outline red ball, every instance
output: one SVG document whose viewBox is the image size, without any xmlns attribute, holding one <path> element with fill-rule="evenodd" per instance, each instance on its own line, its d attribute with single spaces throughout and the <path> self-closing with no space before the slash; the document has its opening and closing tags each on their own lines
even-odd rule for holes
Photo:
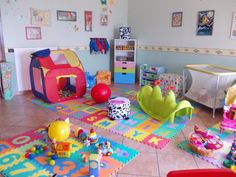
<svg viewBox="0 0 236 177">
<path fill-rule="evenodd" d="M 111 92 L 110 88 L 107 85 L 100 83 L 98 84 L 97 84 L 93 87 L 91 91 L 91 95 L 93 99 L 96 103 L 103 103 L 107 101 L 110 97 L 111 96 Z"/>
</svg>

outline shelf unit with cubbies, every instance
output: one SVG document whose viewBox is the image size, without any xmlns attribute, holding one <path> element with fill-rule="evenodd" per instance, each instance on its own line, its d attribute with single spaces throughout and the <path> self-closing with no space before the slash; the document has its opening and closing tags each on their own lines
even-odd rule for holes
<svg viewBox="0 0 236 177">
<path fill-rule="evenodd" d="M 135 77 L 136 57 L 136 40 L 134 39 L 115 39 L 114 44 L 114 83 L 121 83 L 134 84 L 135 82 Z"/>
</svg>

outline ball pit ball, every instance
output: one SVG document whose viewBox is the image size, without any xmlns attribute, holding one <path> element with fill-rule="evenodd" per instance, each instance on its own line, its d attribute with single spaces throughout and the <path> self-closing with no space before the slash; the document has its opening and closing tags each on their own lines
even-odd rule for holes
<svg viewBox="0 0 236 177">
<path fill-rule="evenodd" d="M 53 154 L 51 157 L 52 160 L 55 160 L 59 157 L 55 154 Z"/>
<path fill-rule="evenodd" d="M 30 159 L 34 159 L 35 155 L 33 154 L 29 154 L 28 158 Z"/>
<path fill-rule="evenodd" d="M 43 151 L 47 151 L 48 149 L 47 145 L 46 147 L 45 145 L 43 148 Z"/>
<path fill-rule="evenodd" d="M 55 164 L 55 160 L 50 160 L 49 164 L 52 166 L 56 165 Z"/>
<path fill-rule="evenodd" d="M 108 86 L 105 84 L 100 83 L 98 84 L 97 84 L 93 87 L 91 91 L 91 95 L 93 99 L 96 103 L 103 103 L 107 101 L 110 97 L 111 95 L 111 91 L 109 87 L 110 86 Z"/>
<path fill-rule="evenodd" d="M 48 157 L 52 155 L 52 152 L 50 150 L 48 153 L 47 151 L 47 155 Z"/>
<path fill-rule="evenodd" d="M 34 148 L 33 146 L 31 149 L 31 152 L 35 152 L 36 150 L 35 146 Z"/>
</svg>

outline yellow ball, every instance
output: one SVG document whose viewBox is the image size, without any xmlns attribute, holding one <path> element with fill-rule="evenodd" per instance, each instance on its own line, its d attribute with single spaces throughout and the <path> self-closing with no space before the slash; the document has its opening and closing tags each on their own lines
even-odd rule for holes
<svg viewBox="0 0 236 177">
<path fill-rule="evenodd" d="M 35 146 L 34 148 L 33 146 L 31 149 L 31 152 L 35 152 L 36 150 Z"/>
<path fill-rule="evenodd" d="M 48 153 L 47 151 L 47 155 L 49 158 L 52 154 L 52 152 L 50 150 Z"/>
<path fill-rule="evenodd" d="M 50 160 L 49 163 L 52 167 L 53 166 L 55 165 L 55 160 Z"/>
<path fill-rule="evenodd" d="M 70 126 L 69 119 L 68 119 L 64 121 L 62 120 L 57 120 L 51 123 L 48 128 L 48 135 L 51 140 L 56 140 L 54 141 L 60 142 L 65 140 L 69 137 L 70 133 Z"/>
</svg>

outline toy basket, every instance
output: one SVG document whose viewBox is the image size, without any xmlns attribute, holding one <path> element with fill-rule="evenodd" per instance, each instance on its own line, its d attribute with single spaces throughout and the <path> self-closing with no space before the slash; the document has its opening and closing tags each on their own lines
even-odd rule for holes
<svg viewBox="0 0 236 177">
<path fill-rule="evenodd" d="M 192 150 L 197 154 L 207 157 L 212 157 L 214 152 L 223 147 L 223 143 L 217 135 L 214 135 L 207 130 L 203 131 L 201 130 L 196 126 L 194 126 L 194 132 L 191 133 L 189 137 L 189 143 Z"/>
<path fill-rule="evenodd" d="M 193 152 L 202 156 L 207 157 L 212 157 L 213 155 L 213 153 L 215 150 L 203 148 L 200 148 L 189 142 L 189 144 Z"/>
</svg>

